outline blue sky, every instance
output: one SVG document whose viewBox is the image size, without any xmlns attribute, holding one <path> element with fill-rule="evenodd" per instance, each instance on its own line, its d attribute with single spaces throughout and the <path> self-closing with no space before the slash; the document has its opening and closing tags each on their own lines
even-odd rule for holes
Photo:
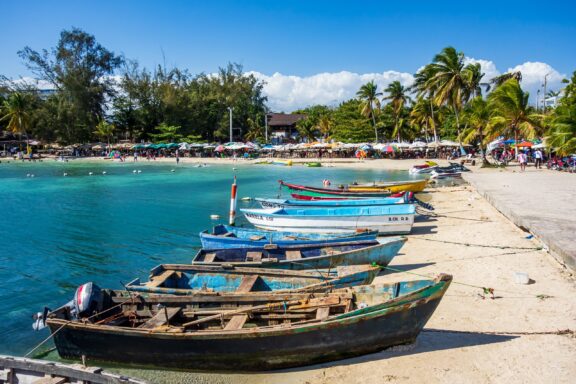
<svg viewBox="0 0 576 384">
<path fill-rule="evenodd" d="M 267 90 L 269 97 L 279 97 L 277 108 L 289 109 L 300 99 L 313 99 L 321 94 L 324 102 L 329 103 L 347 96 L 358 83 L 371 76 L 382 86 L 395 79 L 410 83 L 409 75 L 428 62 L 445 46 L 452 45 L 472 59 L 481 61 L 487 72 L 501 73 L 528 63 L 544 64 L 520 67 L 534 78 L 524 85 L 535 92 L 540 77 L 553 70 L 550 79 L 552 86 L 559 86 L 560 78 L 576 70 L 576 2 L 485 1 L 480 2 L 398 1 L 174 1 L 117 0 L 113 1 L 19 1 L 3 1 L 3 16 L 0 25 L 0 74 L 15 78 L 30 75 L 16 52 L 26 46 L 38 50 L 55 46 L 62 30 L 75 26 L 95 35 L 97 40 L 108 49 L 139 61 L 141 65 L 150 68 L 162 63 L 188 69 L 191 73 L 212 72 L 229 62 L 241 63 L 246 71 L 253 71 L 270 85 Z M 308 88 L 307 94 L 299 93 L 298 88 Z"/>
</svg>

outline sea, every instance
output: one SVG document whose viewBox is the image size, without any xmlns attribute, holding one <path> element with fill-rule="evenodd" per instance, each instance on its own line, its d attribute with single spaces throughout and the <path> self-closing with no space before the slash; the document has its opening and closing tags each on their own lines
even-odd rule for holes
<svg viewBox="0 0 576 384">
<path fill-rule="evenodd" d="M 264 165 L 241 161 L 234 165 L 173 164 L 148 161 L 132 162 L 84 161 L 80 160 L 29 162 L 1 160 L 0 169 L 0 354 L 24 355 L 49 336 L 48 329 L 34 332 L 32 316 L 46 307 L 54 309 L 71 300 L 77 286 L 87 282 L 94 282 L 102 287 L 120 289 L 126 283 L 137 277 L 146 280 L 150 268 L 162 263 L 188 263 L 200 247 L 199 232 L 228 221 L 231 183 L 236 175 L 238 188 L 238 208 L 255 208 L 257 203 L 242 198 L 289 196 L 279 188 L 278 180 L 310 185 L 321 186 L 324 179 L 330 180 L 332 185 L 379 180 L 398 180 L 412 178 L 407 172 L 382 169 L 360 170 L 345 168 Z M 32 354 L 53 348 L 50 340 Z M 236 225 L 249 226 L 239 211 Z M 220 215 L 219 221 L 211 219 L 212 215 Z"/>
</svg>

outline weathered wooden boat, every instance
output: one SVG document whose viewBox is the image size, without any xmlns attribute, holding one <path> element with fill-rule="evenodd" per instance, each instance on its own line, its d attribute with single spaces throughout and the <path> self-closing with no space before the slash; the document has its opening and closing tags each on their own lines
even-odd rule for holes
<svg viewBox="0 0 576 384">
<path fill-rule="evenodd" d="M 248 221 L 259 228 L 274 230 L 311 232 L 330 232 L 349 231 L 363 228 L 378 231 L 382 234 L 406 234 L 410 232 L 414 222 L 415 212 L 415 204 L 397 204 L 399 205 L 347 207 L 319 208 L 280 208 L 258 209 L 241 209 Z"/>
<path fill-rule="evenodd" d="M 405 242 L 407 238 L 400 237 L 379 238 L 375 241 L 364 241 L 337 243 L 325 245 L 292 245 L 280 246 L 274 245 L 257 248 L 217 249 L 202 249 L 193 257 L 192 264 L 197 265 L 218 265 L 216 264 L 262 268 L 302 270 L 307 269 L 330 269 L 342 266 L 369 264 L 375 263 L 382 266 L 386 266 L 398 252 Z"/>
<path fill-rule="evenodd" d="M 68 307 L 62 307 L 48 314 L 46 322 L 52 333 L 55 345 L 61 357 L 71 359 L 84 358 L 88 361 L 110 361 L 135 365 L 198 370 L 237 370 L 251 371 L 284 368 L 326 362 L 376 352 L 391 346 L 412 343 L 433 313 L 451 283 L 452 276 L 440 274 L 436 279 L 349 288 L 329 293 L 293 294 L 261 296 L 249 294 L 244 297 L 177 296 L 163 295 L 145 297 L 120 291 L 100 290 L 92 300 L 97 304 L 92 313 L 72 316 Z"/>
<path fill-rule="evenodd" d="M 325 233 L 323 234 L 292 232 L 266 231 L 257 229 L 243 228 L 225 225 L 216 225 L 210 234 L 207 230 L 200 233 L 200 238 L 203 248 L 211 249 L 230 248 L 248 248 L 263 247 L 268 244 L 289 245 L 323 244 L 347 242 L 348 241 L 375 241 L 378 232 L 366 230 L 360 231 L 351 231 L 348 233 Z"/>
<path fill-rule="evenodd" d="M 288 183 L 281 180 L 278 182 L 292 193 L 296 193 L 301 195 L 314 196 L 333 196 L 356 197 L 387 197 L 394 193 L 403 192 L 414 192 L 423 191 L 429 180 L 420 180 L 412 182 L 401 182 L 394 185 L 390 184 L 372 184 L 342 185 L 338 188 L 325 188 L 306 186 Z"/>
<path fill-rule="evenodd" d="M 332 271 L 298 271 L 214 265 L 162 264 L 152 269 L 150 273 L 149 281 L 142 283 L 137 278 L 124 286 L 130 291 L 178 295 L 192 295 L 200 293 L 231 294 L 252 292 L 257 293 L 266 293 L 287 291 L 296 292 L 318 292 L 358 285 L 370 284 L 379 272 L 380 268 L 367 265 L 360 266 L 338 267 Z"/>
<path fill-rule="evenodd" d="M 390 205 L 397 204 L 408 204 L 413 196 L 412 193 L 407 193 L 402 197 L 390 197 L 375 199 L 350 199 L 328 200 L 309 200 L 287 199 L 256 198 L 255 200 L 258 201 L 263 208 L 293 208 L 300 207 L 304 208 L 327 207 L 345 207 Z"/>
<path fill-rule="evenodd" d="M 35 384 L 55 384 L 59 383 L 82 384 L 146 384 L 146 382 L 136 379 L 111 373 L 96 367 L 86 367 L 76 364 L 72 365 L 42 360 L 0 355 L 0 383 L 15 384 L 17 383 L 22 384 L 28 383 Z"/>
</svg>

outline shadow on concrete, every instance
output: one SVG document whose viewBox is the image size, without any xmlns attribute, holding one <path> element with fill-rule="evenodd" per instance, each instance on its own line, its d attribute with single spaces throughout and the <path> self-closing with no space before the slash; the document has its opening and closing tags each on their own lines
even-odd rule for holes
<svg viewBox="0 0 576 384">
<path fill-rule="evenodd" d="M 437 233 L 436 228 L 437 230 L 437 225 L 424 225 L 420 226 L 414 226 L 411 231 L 409 235 L 418 235 L 433 234 Z"/>
<path fill-rule="evenodd" d="M 418 263 L 408 264 L 394 265 L 386 267 L 384 270 L 379 273 L 379 276 L 388 275 L 394 273 L 410 271 L 437 264 L 434 262 L 428 262 L 426 263 Z"/>
</svg>

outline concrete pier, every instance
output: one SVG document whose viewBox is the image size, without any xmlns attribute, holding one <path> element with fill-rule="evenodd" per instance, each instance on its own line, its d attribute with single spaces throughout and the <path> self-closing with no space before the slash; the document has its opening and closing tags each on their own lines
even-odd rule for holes
<svg viewBox="0 0 576 384">
<path fill-rule="evenodd" d="M 541 241 L 558 261 L 576 271 L 576 174 L 540 169 L 529 168 L 524 172 L 520 172 L 520 167 L 510 167 L 505 169 L 476 169 L 472 172 L 464 174 L 465 180 L 472 184 L 480 194 L 498 210 L 518 226 L 528 231 Z"/>
</svg>

